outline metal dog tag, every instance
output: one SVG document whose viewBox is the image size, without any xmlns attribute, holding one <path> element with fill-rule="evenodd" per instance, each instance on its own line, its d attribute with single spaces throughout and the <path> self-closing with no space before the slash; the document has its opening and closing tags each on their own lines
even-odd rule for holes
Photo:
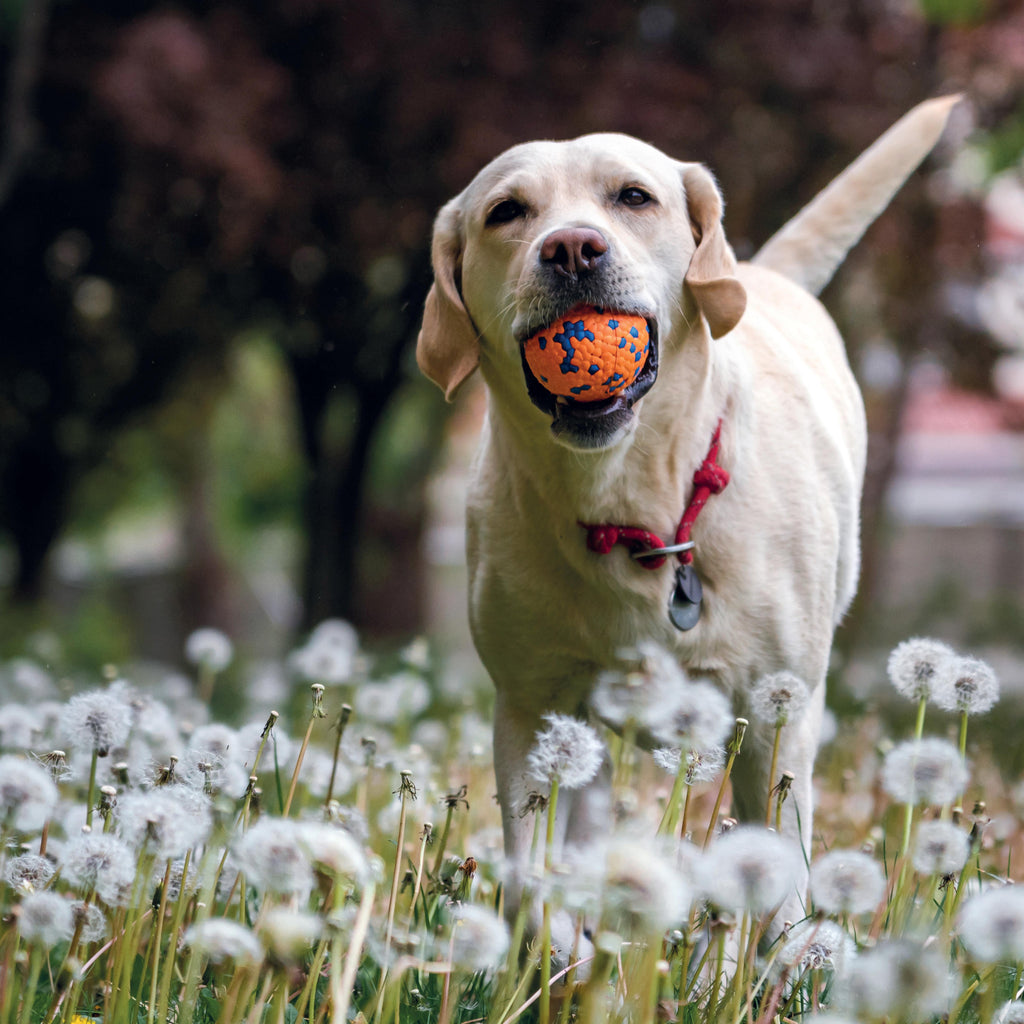
<svg viewBox="0 0 1024 1024">
<path fill-rule="evenodd" d="M 675 627 L 681 631 L 688 631 L 696 625 L 700 617 L 703 588 L 699 577 L 692 565 L 686 564 L 677 569 L 675 586 L 670 600 L 668 612 L 670 620 Z"/>
</svg>

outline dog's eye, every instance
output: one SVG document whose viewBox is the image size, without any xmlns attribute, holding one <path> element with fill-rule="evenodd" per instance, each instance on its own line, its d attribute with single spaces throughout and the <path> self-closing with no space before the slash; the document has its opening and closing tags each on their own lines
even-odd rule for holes
<svg viewBox="0 0 1024 1024">
<path fill-rule="evenodd" d="M 517 219 L 525 214 L 525 208 L 523 204 L 513 199 L 505 199 L 498 203 L 489 211 L 485 222 L 487 226 L 501 225 Z"/>
<path fill-rule="evenodd" d="M 626 206 L 637 208 L 647 205 L 653 201 L 653 197 L 648 193 L 642 189 L 637 187 L 626 187 L 620 192 L 618 198 L 618 202 Z"/>
</svg>

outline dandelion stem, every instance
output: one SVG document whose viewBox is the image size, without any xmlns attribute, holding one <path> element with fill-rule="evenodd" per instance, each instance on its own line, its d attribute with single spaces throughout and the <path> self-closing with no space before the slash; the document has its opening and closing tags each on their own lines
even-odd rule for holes
<svg viewBox="0 0 1024 1024">
<path fill-rule="evenodd" d="M 689 767 L 688 760 L 684 752 L 680 751 L 679 765 L 673 782 L 673 786 L 664 811 L 658 830 L 658 835 L 669 835 L 674 833 L 678 810 L 682 799 Z"/>
<path fill-rule="evenodd" d="M 455 807 L 455 803 L 449 802 L 438 848 L 434 861 L 432 874 L 436 877 L 439 875 L 445 852 Z"/>
<path fill-rule="evenodd" d="M 43 951 L 40 943 L 34 943 L 31 950 L 27 988 L 23 997 L 21 1012 L 19 1019 L 19 1024 L 29 1024 L 34 1003 L 38 980 L 43 958 Z M 13 975 L 9 975 L 5 980 L 4 988 L 11 991 L 15 989 Z M 5 1013 L 4 1020 L 10 1019 Z"/>
<path fill-rule="evenodd" d="M 160 887 L 161 892 L 154 935 L 151 939 L 152 953 L 152 961 L 148 1019 L 150 1024 L 154 1024 L 156 1017 L 158 991 L 159 969 L 161 960 L 160 951 L 163 935 L 163 927 L 166 914 L 167 894 L 172 861 L 168 858 Z"/>
<path fill-rule="evenodd" d="M 400 802 L 400 810 L 396 856 L 389 902 L 385 938 L 384 964 L 381 981 L 382 989 L 387 968 L 387 961 L 390 950 L 402 865 L 407 809 L 406 805 L 408 796 L 415 796 L 415 788 L 412 784 L 410 772 L 404 770 L 400 773 L 402 781 L 399 788 Z"/>
<path fill-rule="evenodd" d="M 549 898 L 543 900 L 541 948 L 540 953 L 540 986 L 539 1019 L 540 1024 L 550 1024 L 551 947 L 551 910 Z M 555 832 L 555 823 L 559 790 L 559 779 L 557 774 L 553 774 L 547 811 L 547 826 L 544 857 L 544 868 L 545 878 L 549 873 L 552 866 Z"/>
<path fill-rule="evenodd" d="M 746 729 L 749 723 L 745 718 L 737 718 L 733 737 L 728 744 L 726 763 L 722 775 L 715 802 L 703 843 L 705 849 L 713 836 L 724 794 L 725 788 L 728 782 L 735 759 L 741 748 Z"/>
<path fill-rule="evenodd" d="M 349 943 L 347 956 L 342 970 L 342 955 L 343 945 L 340 932 L 333 938 L 330 978 L 330 990 L 332 1010 L 332 1020 L 344 1024 L 348 1019 L 348 1008 L 371 917 L 375 890 L 372 882 L 368 882 L 364 889 Z"/>
<path fill-rule="evenodd" d="M 771 823 L 773 798 L 781 734 L 783 724 L 776 721 L 770 767 L 768 777 L 768 790 L 765 813 L 765 826 L 769 827 Z"/>
<path fill-rule="evenodd" d="M 91 829 L 92 825 L 94 809 L 94 798 L 98 760 L 98 748 L 94 745 L 92 751 L 86 801 L 86 826 Z"/>
<path fill-rule="evenodd" d="M 330 779 L 324 804 L 325 810 L 330 806 L 333 797 L 340 751 L 345 730 L 352 713 L 352 706 L 346 703 L 342 705 L 335 727 L 336 737 L 334 749 Z"/>
<path fill-rule="evenodd" d="M 313 727 L 317 719 L 325 717 L 322 705 L 324 687 L 321 683 L 312 684 L 313 707 L 308 725 L 297 757 L 288 792 L 282 811 L 282 817 L 288 817 L 291 806 L 296 790 L 301 769 L 310 741 Z"/>
</svg>

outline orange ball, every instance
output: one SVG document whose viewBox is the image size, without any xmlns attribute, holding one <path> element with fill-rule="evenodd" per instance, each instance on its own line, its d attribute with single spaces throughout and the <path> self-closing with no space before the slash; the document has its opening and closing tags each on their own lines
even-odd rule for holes
<svg viewBox="0 0 1024 1024">
<path fill-rule="evenodd" d="M 611 312 L 598 307 L 580 306 L 563 315 L 554 323 L 534 334 L 525 343 L 524 353 L 527 364 L 538 381 L 548 392 L 582 402 L 599 401 L 613 397 L 634 382 L 645 364 L 649 349 L 649 329 L 645 317 Z"/>
</svg>

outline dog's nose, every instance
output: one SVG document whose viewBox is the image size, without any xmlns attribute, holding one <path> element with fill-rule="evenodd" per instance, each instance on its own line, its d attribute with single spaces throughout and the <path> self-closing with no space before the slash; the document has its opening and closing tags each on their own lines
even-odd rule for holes
<svg viewBox="0 0 1024 1024">
<path fill-rule="evenodd" d="M 541 246 L 540 257 L 542 262 L 550 265 L 555 272 L 562 276 L 574 279 L 595 269 L 601 258 L 608 250 L 608 242 L 598 230 L 587 228 L 569 228 L 555 231 L 548 235 Z"/>
</svg>

